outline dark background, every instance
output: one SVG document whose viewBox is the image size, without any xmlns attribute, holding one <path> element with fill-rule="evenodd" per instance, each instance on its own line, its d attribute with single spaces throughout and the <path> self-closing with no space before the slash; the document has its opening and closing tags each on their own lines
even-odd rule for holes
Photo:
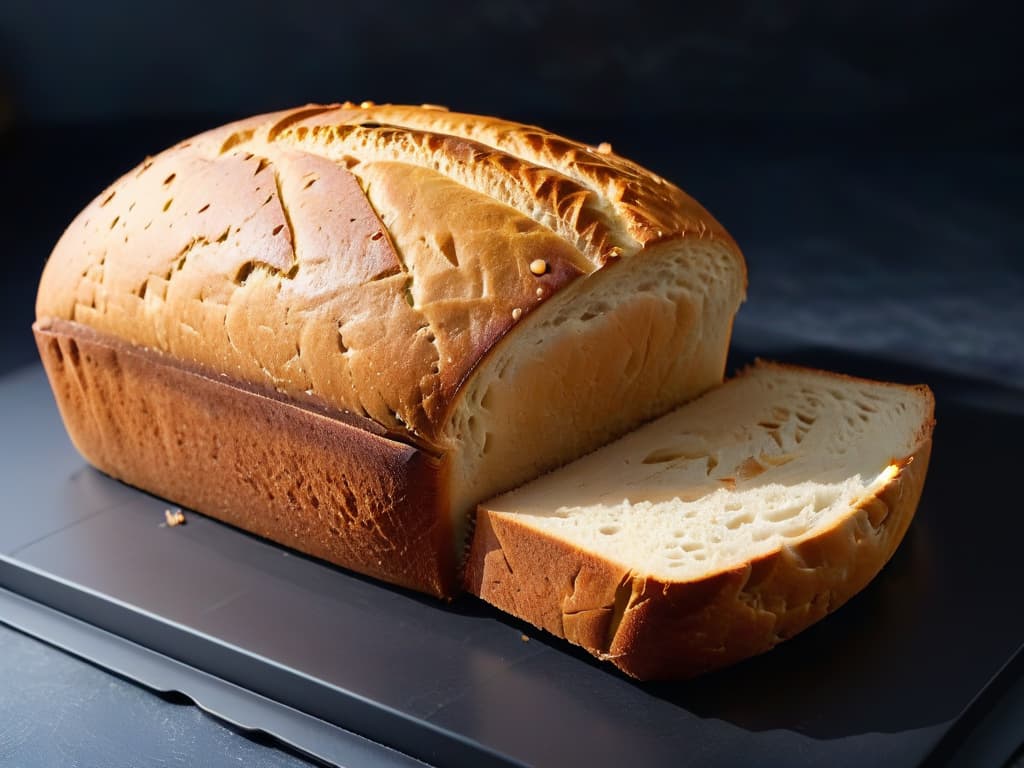
<svg viewBox="0 0 1024 768">
<path fill-rule="evenodd" d="M 33 358 L 26 334 L 37 276 L 57 236 L 78 210 L 116 176 L 177 140 L 230 119 L 313 101 L 364 100 L 441 104 L 536 123 L 587 141 L 604 142 L 677 182 L 705 204 L 730 229 L 747 254 L 751 278 L 750 297 L 736 329 L 760 334 L 752 346 L 772 352 L 760 335 L 803 338 L 822 347 L 842 346 L 1024 385 L 1021 332 L 1024 322 L 1024 262 L 1015 232 L 1022 209 L 1021 119 L 1018 107 L 1024 87 L 1020 4 L 959 2 L 546 3 L 508 0 L 469 3 L 200 1 L 169 3 L 8 1 L 0 5 L 0 83 L 7 83 L 0 114 L 0 159 L 7 202 L 0 209 L 7 262 L 0 292 L 0 324 L 12 330 L 0 357 L 19 363 Z"/>
<path fill-rule="evenodd" d="M 739 240 L 748 260 L 751 290 L 736 324 L 737 361 L 753 353 L 830 364 L 894 379 L 930 381 L 937 390 L 941 430 L 943 399 L 955 397 L 1020 423 L 1024 393 L 1024 165 L 1020 103 L 1024 89 L 1021 4 L 957 2 L 516 2 L 265 2 L 51 2 L 10 0 L 0 3 L 0 228 L 4 240 L 0 284 L 0 373 L 35 360 L 29 329 L 36 282 L 50 249 L 70 219 L 113 178 L 182 137 L 232 119 L 312 101 L 428 102 L 535 123 L 592 143 L 603 141 L 679 184 L 707 206 Z M 40 660 L 48 651 L 19 642 L 7 661 L 7 688 L 27 679 L 61 695 L 26 699 L 23 716 L 74 718 L 77 698 L 91 673 Z M 162 723 L 187 723 L 194 742 L 238 752 L 220 731 L 196 738 L 195 714 L 114 686 L 107 705 L 142 732 L 165 733 Z"/>
</svg>

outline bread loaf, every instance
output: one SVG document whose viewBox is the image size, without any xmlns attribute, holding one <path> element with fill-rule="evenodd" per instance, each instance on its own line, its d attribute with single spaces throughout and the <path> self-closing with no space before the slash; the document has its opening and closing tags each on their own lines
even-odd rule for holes
<svg viewBox="0 0 1024 768">
<path fill-rule="evenodd" d="M 71 438 L 86 459 L 103 471 L 153 493 L 348 568 L 435 595 L 453 595 L 475 504 L 577 458 L 720 383 L 733 320 L 746 288 L 744 262 L 733 240 L 705 210 L 671 183 L 602 148 L 585 146 L 532 127 L 432 108 L 342 104 L 308 107 L 244 120 L 192 138 L 142 163 L 102 193 L 69 225 L 45 268 L 39 288 L 35 329 L 39 350 Z"/>
<path fill-rule="evenodd" d="M 888 385 L 807 370 L 762 364 L 691 403 L 580 460 L 480 506 L 466 573 L 467 588 L 496 606 L 576 644 L 638 678 L 685 678 L 761 653 L 827 615 L 864 587 L 890 558 L 907 530 L 920 496 L 930 453 L 934 403 L 928 388 Z"/>
</svg>

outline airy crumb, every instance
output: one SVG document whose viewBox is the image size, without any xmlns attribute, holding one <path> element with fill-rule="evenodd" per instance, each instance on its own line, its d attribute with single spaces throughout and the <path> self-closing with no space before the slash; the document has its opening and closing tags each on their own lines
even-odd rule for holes
<svg viewBox="0 0 1024 768">
<path fill-rule="evenodd" d="M 521 634 L 521 640 L 524 642 L 529 642 L 529 638 L 530 639 L 527 635 L 523 634 Z"/>
<path fill-rule="evenodd" d="M 180 509 L 177 508 L 173 509 L 164 509 L 164 515 L 167 527 L 174 527 L 186 524 L 186 519 L 184 514 Z"/>
</svg>

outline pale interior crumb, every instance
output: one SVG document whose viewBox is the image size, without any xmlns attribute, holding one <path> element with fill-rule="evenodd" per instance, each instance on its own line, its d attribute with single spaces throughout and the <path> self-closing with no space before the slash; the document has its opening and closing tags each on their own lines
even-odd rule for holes
<svg viewBox="0 0 1024 768">
<path fill-rule="evenodd" d="M 825 530 L 861 499 L 889 481 L 897 469 L 893 462 L 913 454 L 920 425 L 927 419 L 927 402 L 912 389 L 845 379 L 814 372 L 763 366 L 576 462 L 483 505 L 583 549 L 601 555 L 638 573 L 681 581 L 746 562 Z"/>
</svg>

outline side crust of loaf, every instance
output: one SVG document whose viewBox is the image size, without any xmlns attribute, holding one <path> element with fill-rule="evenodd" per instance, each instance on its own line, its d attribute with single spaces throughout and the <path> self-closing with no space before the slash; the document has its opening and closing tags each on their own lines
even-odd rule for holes
<svg viewBox="0 0 1024 768">
<path fill-rule="evenodd" d="M 828 615 L 865 587 L 890 559 L 907 531 L 922 492 L 932 446 L 929 433 L 912 455 L 892 462 L 896 470 L 885 484 L 866 497 L 831 528 L 737 568 L 710 574 L 693 582 L 670 582 L 634 573 L 609 560 L 581 550 L 499 513 L 480 508 L 464 576 L 465 588 L 496 607 L 577 645 L 638 679 L 686 679 L 764 652 Z"/>
<path fill-rule="evenodd" d="M 450 518 L 447 512 L 445 463 L 430 453 L 310 408 L 177 364 L 154 352 L 144 351 L 72 323 L 34 324 L 39 352 L 72 442 L 89 462 L 107 474 L 194 510 L 340 566 L 405 587 L 444 597 L 457 590 Z"/>
</svg>

